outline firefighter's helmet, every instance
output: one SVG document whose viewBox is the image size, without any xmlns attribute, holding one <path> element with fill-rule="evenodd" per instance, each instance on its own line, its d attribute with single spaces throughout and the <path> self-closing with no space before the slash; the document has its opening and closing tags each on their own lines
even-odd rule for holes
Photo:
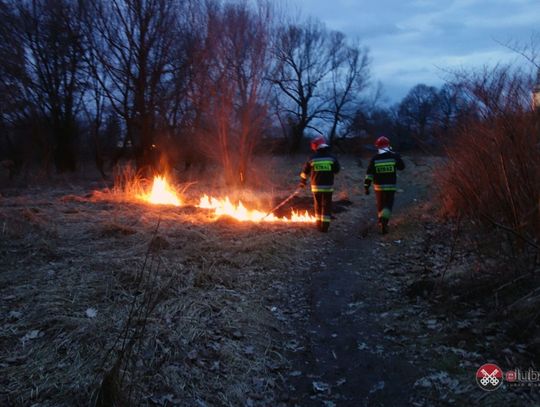
<svg viewBox="0 0 540 407">
<path fill-rule="evenodd" d="M 312 139 L 311 144 L 311 148 L 313 151 L 317 151 L 318 149 L 328 147 L 328 145 L 326 142 L 325 138 L 322 136 L 317 136 L 316 138 Z"/>
<path fill-rule="evenodd" d="M 390 141 L 387 137 L 383 136 L 382 136 L 378 138 L 377 139 L 375 142 L 375 147 L 379 149 L 381 149 L 388 148 L 390 145 Z"/>
</svg>

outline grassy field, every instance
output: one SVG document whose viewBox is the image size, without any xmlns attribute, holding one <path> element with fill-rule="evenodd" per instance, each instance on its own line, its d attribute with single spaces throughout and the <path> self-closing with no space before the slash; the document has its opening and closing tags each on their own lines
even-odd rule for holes
<svg viewBox="0 0 540 407">
<path fill-rule="evenodd" d="M 3 372 L 0 382 L 0 397 L 3 405 L 84 405 L 97 398 L 99 389 L 128 404 L 239 405 L 250 395 L 263 404 L 276 399 L 280 369 L 286 367 L 281 332 L 286 330 L 275 313 L 274 286 L 306 266 L 303 254 L 314 238 L 310 225 L 264 224 L 243 223 L 230 219 L 214 219 L 209 212 L 190 205 L 178 208 L 154 206 L 137 201 L 134 196 L 109 189 L 94 190 L 84 183 L 58 182 L 54 185 L 5 190 L 0 201 L 0 283 L 1 303 L 0 363 Z M 296 185 L 299 163 L 291 163 L 279 178 L 275 178 L 273 190 L 242 192 L 242 198 L 269 210 L 272 196 L 289 193 L 288 187 Z M 227 190 L 213 178 L 190 187 L 185 198 L 194 200 L 204 192 L 219 196 L 227 194 Z"/>
<path fill-rule="evenodd" d="M 352 320 L 351 328 L 385 323 L 371 334 L 377 343 L 400 343 L 396 354 L 426 376 L 419 378 L 412 390 L 414 405 L 431 405 L 440 398 L 478 403 L 483 395 L 472 379 L 476 365 L 497 358 L 509 366 L 526 366 L 533 352 L 526 341 L 511 335 L 516 319 L 501 320 L 491 309 L 500 302 L 513 303 L 524 295 L 501 282 L 484 283 L 493 262 L 476 252 L 467 234 L 457 237 L 455 225 L 437 220 L 436 193 L 430 177 L 438 159 L 407 156 L 390 235 L 382 237 L 376 232 L 373 196 L 363 196 L 363 171 L 352 157 L 341 158 L 343 170 L 336 180 L 336 216 L 328 235 L 319 234 L 311 224 L 257 224 L 216 217 L 195 205 L 203 193 L 243 200 L 250 207 L 267 210 L 295 189 L 303 157 L 268 158 L 252 173 L 252 188 L 239 192 L 221 184 L 219 172 L 176 174 L 179 189 L 184 190 L 185 206 L 178 207 L 149 205 L 137 199 L 133 192 L 79 177 L 65 178 L 0 190 L 0 405 L 13 406 L 133 405 L 184 406 L 268 406 L 303 405 L 295 395 L 290 380 L 298 375 L 293 356 L 306 351 L 308 334 L 305 330 L 315 299 L 309 297 L 310 277 L 334 262 L 344 268 L 349 262 L 331 258 L 332 251 L 358 244 L 360 268 L 350 271 L 360 291 L 346 301 L 344 317 Z M 305 191 L 283 210 L 311 208 L 310 192 Z M 490 399 L 508 402 L 534 400 L 528 392 L 516 399 L 512 392 L 498 393 Z M 354 307 L 364 301 L 373 301 L 379 313 L 365 313 Z M 379 347 L 373 345 L 373 357 L 379 357 Z M 315 378 L 305 377 L 308 388 Z M 309 401 L 318 394 L 308 394 Z"/>
</svg>

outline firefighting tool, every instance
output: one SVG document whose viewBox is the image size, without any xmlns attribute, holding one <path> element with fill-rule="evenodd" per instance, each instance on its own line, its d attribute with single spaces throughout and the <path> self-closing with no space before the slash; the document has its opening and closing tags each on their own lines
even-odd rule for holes
<svg viewBox="0 0 540 407">
<path fill-rule="evenodd" d="M 284 205 L 296 196 L 300 191 L 302 189 L 298 187 L 298 188 L 285 199 L 280 203 L 268 212 L 261 220 L 262 221 L 263 220 L 271 214 L 273 213 Z"/>
</svg>

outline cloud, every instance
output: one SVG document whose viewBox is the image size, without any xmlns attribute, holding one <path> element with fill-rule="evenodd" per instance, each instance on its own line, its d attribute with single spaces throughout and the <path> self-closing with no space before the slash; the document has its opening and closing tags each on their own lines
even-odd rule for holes
<svg viewBox="0 0 540 407">
<path fill-rule="evenodd" d="M 400 100 L 407 85 L 411 87 L 420 82 L 437 86 L 442 85 L 444 70 L 462 67 L 478 67 L 517 59 L 515 54 L 502 44 L 513 42 L 528 43 L 534 30 L 539 30 L 540 0 L 451 0 L 447 1 L 417 0 L 408 1 L 398 0 L 378 0 L 374 2 L 359 2 L 355 0 L 291 0 L 302 8 L 305 14 L 313 15 L 326 23 L 329 28 L 341 30 L 350 37 L 357 37 L 371 49 L 373 78 L 382 81 L 386 88 L 398 93 L 388 95 L 393 100 Z"/>
</svg>

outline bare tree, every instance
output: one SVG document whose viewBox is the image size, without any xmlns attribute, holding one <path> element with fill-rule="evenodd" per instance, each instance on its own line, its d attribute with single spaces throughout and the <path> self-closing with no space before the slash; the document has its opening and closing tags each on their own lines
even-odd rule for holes
<svg viewBox="0 0 540 407">
<path fill-rule="evenodd" d="M 326 108 L 327 99 L 323 93 L 322 83 L 332 69 L 332 56 L 336 53 L 331 47 L 330 37 L 323 24 L 315 20 L 308 20 L 304 25 L 297 25 L 293 24 L 282 27 L 278 33 L 275 48 L 276 68 L 271 79 L 284 96 L 287 101 L 282 113 L 291 119 L 291 151 L 297 151 L 299 147 L 305 131 L 313 120 L 322 116 Z"/>
<path fill-rule="evenodd" d="M 264 78 L 268 77 L 269 57 L 269 23 L 271 16 L 268 4 L 261 2 L 253 6 L 246 2 L 226 4 L 220 9 L 215 2 L 208 9 L 208 32 L 207 45 L 211 51 L 210 65 L 208 67 L 208 99 L 205 104 L 208 110 L 207 120 L 211 123 L 212 132 L 216 138 L 215 145 L 219 146 L 219 157 L 224 168 L 227 181 L 231 183 L 242 184 L 246 182 L 249 164 L 255 145 L 263 132 L 270 89 Z"/>
<path fill-rule="evenodd" d="M 340 125 L 351 119 L 358 104 L 360 94 L 367 84 L 369 76 L 369 64 L 368 51 L 356 42 L 350 43 L 341 32 L 327 30 L 324 25 L 316 20 L 310 20 L 300 25 L 291 24 L 281 27 L 278 31 L 275 48 L 276 67 L 272 79 L 282 97 L 282 112 L 291 124 L 291 151 L 298 149 L 306 129 L 311 128 L 319 132 L 316 126 L 324 123 L 329 125 L 328 136 L 329 142 L 333 141 Z"/>
<path fill-rule="evenodd" d="M 509 42 L 500 44 L 515 52 L 523 57 L 536 68 L 536 70 L 540 72 L 540 32 L 532 32 L 528 42 L 509 41 Z"/>
<path fill-rule="evenodd" d="M 76 167 L 75 145 L 77 134 L 77 116 L 81 109 L 81 101 L 85 90 L 82 82 L 84 54 L 85 50 L 81 24 L 82 20 L 81 9 L 76 2 L 64 0 L 30 0 L 16 2 L 21 26 L 22 41 L 25 48 L 25 70 L 24 85 L 26 101 L 34 108 L 36 112 L 44 117 L 48 125 L 54 147 L 54 162 L 58 171 L 74 171 Z"/>
<path fill-rule="evenodd" d="M 15 140 L 14 135 L 16 128 L 20 126 L 25 110 L 23 83 L 25 75 L 24 62 L 24 47 L 20 40 L 20 26 L 14 9 L 8 2 L 0 1 L 0 19 L 2 23 L 0 27 L 0 92 L 1 96 L 0 101 L 0 159 L 9 165 L 11 179 L 22 164 L 22 158 L 18 147 L 22 140 Z"/>
<path fill-rule="evenodd" d="M 99 75 L 94 74 L 100 69 L 100 65 L 96 59 L 94 54 L 87 54 L 88 61 L 87 78 L 87 97 L 84 102 L 83 109 L 90 127 L 90 135 L 92 139 L 95 164 L 102 177 L 106 179 L 105 164 L 105 154 L 101 140 L 101 133 L 104 122 L 104 115 L 108 106 L 106 96 L 99 80 Z"/>
<path fill-rule="evenodd" d="M 7 2 L 0 1 L 0 19 L 3 23 L 0 26 L 0 91 L 3 97 L 0 100 L 0 124 L 3 128 L 6 124 L 16 121 L 23 107 L 23 94 L 22 85 L 25 75 L 24 49 L 23 44 L 20 40 L 20 25 L 13 6 Z"/>
<path fill-rule="evenodd" d="M 360 104 L 360 95 L 367 85 L 369 77 L 368 69 L 369 67 L 369 62 L 367 49 L 361 48 L 358 44 L 350 45 L 345 43 L 343 34 L 335 31 L 332 35 L 332 69 L 330 72 L 330 84 L 328 113 L 329 113 L 331 126 L 328 135 L 328 142 L 333 143 L 339 125 L 344 123 L 350 120 L 354 114 L 354 108 Z"/>
<path fill-rule="evenodd" d="M 437 94 L 437 105 L 435 111 L 435 116 L 433 124 L 435 136 L 442 142 L 455 134 L 456 130 L 456 125 L 460 122 L 464 122 L 468 116 L 474 115 L 475 111 L 473 105 L 466 100 L 466 96 L 461 88 L 451 83 L 445 83 L 439 90 Z"/>
<path fill-rule="evenodd" d="M 125 141 L 131 141 L 135 149 L 136 160 L 139 168 L 151 168 L 156 164 L 157 158 L 153 148 L 156 132 L 160 120 L 165 120 L 158 115 L 163 112 L 164 98 L 169 97 L 172 92 L 166 86 L 176 70 L 176 48 L 179 36 L 179 23 L 178 16 L 181 9 L 181 2 L 173 0 L 102 0 L 92 3 L 89 9 L 87 24 L 93 55 L 102 67 L 101 71 L 94 71 L 114 111 L 124 120 L 127 133 Z"/>
<path fill-rule="evenodd" d="M 436 117 L 437 105 L 438 104 L 437 89 L 433 87 L 422 84 L 418 84 L 412 88 L 399 105 L 398 110 L 398 118 L 400 127 L 418 143 L 425 143 L 433 128 L 433 124 Z"/>
</svg>

